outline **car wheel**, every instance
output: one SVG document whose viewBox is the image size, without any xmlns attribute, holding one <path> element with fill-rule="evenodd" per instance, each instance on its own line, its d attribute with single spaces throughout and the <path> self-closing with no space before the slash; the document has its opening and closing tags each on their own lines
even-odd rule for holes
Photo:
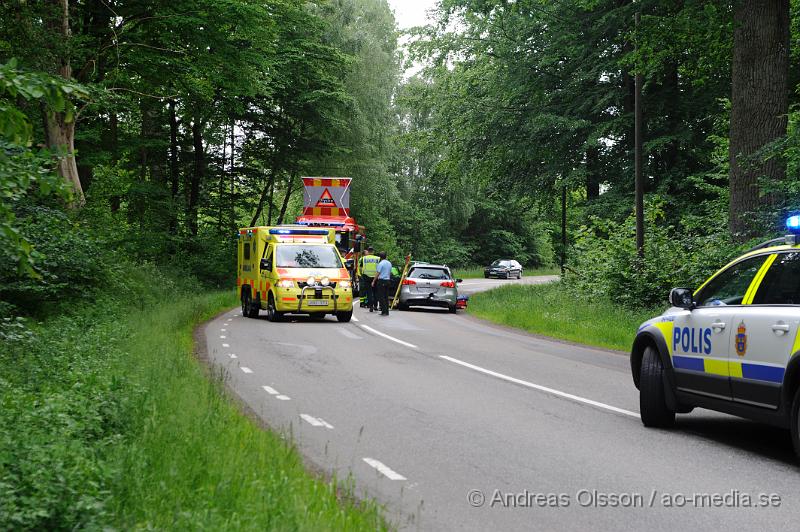
<svg viewBox="0 0 800 532">
<path fill-rule="evenodd" d="M 484 277 L 487 279 L 491 278 L 490 277 L 490 275 L 488 274 L 484 274 Z"/>
<path fill-rule="evenodd" d="M 794 450 L 797 456 L 800 457 L 800 387 L 796 390 L 792 404 L 791 413 L 790 428 L 791 438 Z"/>
<path fill-rule="evenodd" d="M 398 310 L 406 311 L 409 310 L 410 307 L 406 304 L 402 303 L 398 303 Z"/>
<path fill-rule="evenodd" d="M 668 408 L 666 400 L 664 369 L 661 359 L 655 348 L 647 347 L 644 352 L 640 377 L 640 414 L 642 422 L 646 427 L 659 427 L 664 428 L 672 426 L 675 420 L 675 412 Z"/>
<path fill-rule="evenodd" d="M 522 279 L 523 275 L 523 273 L 521 269 L 518 273 L 517 278 L 518 279 Z"/>
<path fill-rule="evenodd" d="M 352 315 L 353 313 L 351 309 L 350 311 L 342 312 L 337 312 L 336 315 L 338 321 L 341 322 L 347 322 L 351 321 Z"/>
<path fill-rule="evenodd" d="M 282 320 L 283 314 L 282 312 L 277 311 L 275 304 L 273 295 L 270 293 L 268 297 L 267 308 L 267 317 L 268 321 L 273 322 L 278 322 Z"/>
<path fill-rule="evenodd" d="M 260 297 L 256 296 L 258 297 L 254 300 L 251 298 L 249 298 L 249 313 L 246 317 L 253 318 L 258 318 L 260 310 Z"/>
<path fill-rule="evenodd" d="M 449 312 L 449 313 L 456 314 L 457 312 L 457 308 L 455 305 L 448 308 Z"/>
<path fill-rule="evenodd" d="M 241 298 L 241 304 L 242 316 L 246 317 L 248 315 L 249 305 L 249 292 L 246 292 L 242 291 Z"/>
</svg>

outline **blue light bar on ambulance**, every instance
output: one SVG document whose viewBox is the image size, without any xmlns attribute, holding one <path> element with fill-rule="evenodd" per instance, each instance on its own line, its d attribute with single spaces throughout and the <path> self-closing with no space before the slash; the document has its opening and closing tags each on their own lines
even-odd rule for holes
<svg viewBox="0 0 800 532">
<path fill-rule="evenodd" d="M 274 235 L 328 235 L 328 230 L 318 229 L 282 229 L 274 228 L 269 230 L 269 234 Z"/>
<path fill-rule="evenodd" d="M 800 215 L 794 215 L 787 218 L 786 222 L 786 226 L 789 231 L 795 233 L 800 232 Z"/>
</svg>

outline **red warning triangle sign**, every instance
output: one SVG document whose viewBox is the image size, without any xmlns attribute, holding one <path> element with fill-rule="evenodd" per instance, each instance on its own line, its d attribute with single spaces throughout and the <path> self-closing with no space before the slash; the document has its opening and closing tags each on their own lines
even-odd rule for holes
<svg viewBox="0 0 800 532">
<path fill-rule="evenodd" d="M 328 189 L 326 188 L 317 203 L 315 207 L 336 207 L 336 204 L 330 193 Z"/>
</svg>

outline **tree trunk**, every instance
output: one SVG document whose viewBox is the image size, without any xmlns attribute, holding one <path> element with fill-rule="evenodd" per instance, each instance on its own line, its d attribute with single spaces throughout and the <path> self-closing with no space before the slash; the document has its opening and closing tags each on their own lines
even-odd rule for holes
<svg viewBox="0 0 800 532">
<path fill-rule="evenodd" d="M 60 155 L 56 169 L 61 177 L 73 187 L 74 197 L 69 205 L 74 208 L 82 207 L 85 203 L 85 198 L 76 163 L 74 142 L 75 132 L 75 122 L 74 113 L 54 112 L 47 110 L 45 119 L 47 147 Z M 58 6 L 59 19 L 58 24 L 54 24 L 53 29 L 61 34 L 63 41 L 62 46 L 66 49 L 71 36 L 68 0 L 53 0 Z M 66 80 L 72 80 L 72 71 L 68 50 L 59 57 L 58 74 Z"/>
<path fill-rule="evenodd" d="M 774 183 L 785 179 L 785 163 L 779 156 L 766 159 L 760 151 L 786 134 L 788 106 L 789 31 L 789 0 L 741 1 L 735 3 L 734 16 L 734 43 L 732 69 L 732 103 L 730 123 L 730 195 L 729 228 L 734 239 L 744 241 L 760 232 L 754 216 L 760 207 L 774 205 L 779 198 L 774 194 L 761 196 L 758 183 L 759 178 L 765 178 Z"/>
<path fill-rule="evenodd" d="M 284 223 L 284 220 L 290 198 L 293 191 L 293 187 L 295 178 L 294 174 L 290 174 L 287 183 L 287 187 L 286 191 L 279 214 L 276 224 L 280 225 Z"/>
<path fill-rule="evenodd" d="M 170 162 L 170 173 L 171 195 L 172 203 L 170 211 L 170 230 L 173 235 L 177 229 L 178 220 L 176 199 L 179 192 L 178 146 L 177 138 L 178 136 L 178 124 L 175 105 L 175 99 L 170 99 L 169 104 L 170 138 L 170 148 L 169 152 Z"/>
<path fill-rule="evenodd" d="M 589 146 L 586 151 L 586 192 L 587 200 L 592 200 L 599 197 L 600 187 L 600 173 L 598 167 L 599 150 L 597 146 Z"/>
<path fill-rule="evenodd" d="M 262 190 L 256 210 L 252 218 L 251 222 L 249 226 L 252 227 L 256 226 L 258 219 L 261 215 L 263 211 L 263 207 L 266 199 L 269 192 L 270 186 L 272 179 L 270 179 L 270 183 L 267 183 Z"/>
<path fill-rule="evenodd" d="M 203 145 L 202 132 L 203 125 L 200 121 L 196 120 L 192 124 L 192 134 L 194 153 L 194 170 L 191 177 L 189 195 L 187 207 L 187 223 L 193 236 L 198 234 L 198 206 L 201 183 L 204 177 L 205 165 L 204 149 Z"/>
</svg>

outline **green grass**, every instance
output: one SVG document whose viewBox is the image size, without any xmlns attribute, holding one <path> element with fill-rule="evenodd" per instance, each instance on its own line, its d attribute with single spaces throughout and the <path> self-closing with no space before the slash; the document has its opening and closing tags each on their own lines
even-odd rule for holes
<svg viewBox="0 0 800 532">
<path fill-rule="evenodd" d="M 206 293 L 178 285 L 165 278 L 149 278 L 146 272 L 125 281 L 143 294 L 109 301 L 33 326 L 33 337 L 20 332 L 0 350 L 0 529 L 42 529 L 267 530 L 373 530 L 387 527 L 375 502 L 355 500 L 351 483 L 323 479 L 309 473 L 293 445 L 245 417 L 223 389 L 223 375 L 209 374 L 193 353 L 192 331 L 197 324 L 236 304 L 231 291 Z"/>
<path fill-rule="evenodd" d="M 454 277 L 463 279 L 484 278 L 484 267 L 480 266 L 473 266 L 475 267 L 455 268 L 453 270 Z M 540 267 L 542 268 L 530 269 L 524 269 L 524 276 L 551 275 L 557 275 L 561 273 L 558 267 Z"/>
<path fill-rule="evenodd" d="M 564 340 L 572 341 L 594 346 L 625 351 L 629 351 L 639 325 L 659 312 L 655 310 L 632 311 L 606 302 L 594 302 L 581 299 L 562 289 L 558 282 L 544 285 L 515 285 L 505 286 L 471 296 L 468 309 L 470 314 L 497 323 L 521 329 L 530 332 Z"/>
</svg>

